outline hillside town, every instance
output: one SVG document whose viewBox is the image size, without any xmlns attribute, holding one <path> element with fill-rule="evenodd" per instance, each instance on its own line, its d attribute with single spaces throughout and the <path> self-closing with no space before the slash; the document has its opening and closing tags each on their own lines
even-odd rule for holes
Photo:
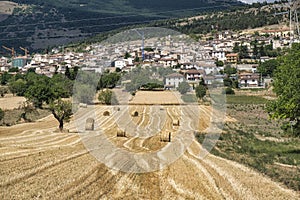
<svg viewBox="0 0 300 200">
<path fill-rule="evenodd" d="M 300 35 L 299 18 L 300 0 L 200 0 L 196 1 L 168 0 L 163 1 L 117 0 L 106 1 L 100 0 L 70 0 L 60 1 L 12 0 L 0 2 L 0 169 L 0 199 L 151 199 L 155 200 L 166 199 L 242 199 L 273 200 L 300 199 Z"/>
<path fill-rule="evenodd" d="M 174 89 L 178 87 L 179 83 L 186 81 L 192 86 L 196 84 L 203 78 L 206 84 L 208 85 L 218 82 L 222 83 L 226 75 L 224 72 L 224 67 L 231 67 L 236 69 L 236 74 L 229 75 L 231 79 L 238 80 L 238 86 L 241 88 L 265 88 L 271 81 L 270 77 L 262 76 L 257 69 L 260 63 L 276 58 L 277 54 L 266 54 L 265 46 L 272 52 L 277 52 L 289 46 L 291 39 L 289 29 L 277 29 L 275 30 L 265 30 L 253 32 L 237 33 L 230 31 L 225 31 L 213 34 L 188 44 L 187 40 L 188 36 L 183 36 L 186 41 L 181 41 L 174 38 L 170 35 L 164 38 L 152 39 L 141 41 L 138 37 L 136 41 L 130 41 L 123 43 L 117 43 L 108 45 L 96 44 L 87 47 L 83 52 L 79 53 L 75 51 L 65 51 L 60 48 L 53 49 L 49 54 L 38 54 L 28 55 L 25 50 L 25 56 L 3 57 L 0 58 L 0 73 L 9 72 L 13 68 L 18 68 L 22 73 L 26 73 L 27 69 L 34 68 L 37 74 L 43 74 L 50 77 L 55 73 L 65 73 L 66 68 L 70 68 L 78 67 L 85 71 L 93 71 L 97 73 L 101 73 L 106 70 L 113 71 L 118 70 L 128 72 L 138 66 L 142 67 L 153 66 L 160 68 L 172 68 L 174 72 L 164 77 L 164 85 L 165 89 Z M 12 48 L 12 56 L 14 53 Z"/>
</svg>

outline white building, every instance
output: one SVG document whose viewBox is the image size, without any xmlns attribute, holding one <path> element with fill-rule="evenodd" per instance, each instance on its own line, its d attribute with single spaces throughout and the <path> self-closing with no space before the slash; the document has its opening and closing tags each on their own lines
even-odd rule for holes
<svg viewBox="0 0 300 200">
<path fill-rule="evenodd" d="M 226 60 L 226 55 L 224 51 L 213 51 L 211 52 L 211 56 L 213 59 L 217 59 L 217 60 L 225 62 Z"/>
<path fill-rule="evenodd" d="M 113 62 L 113 66 L 117 68 L 124 69 L 122 68 L 126 66 L 126 65 L 125 61 L 122 59 L 118 59 L 120 60 L 116 60 Z"/>
<path fill-rule="evenodd" d="M 169 89 L 172 88 L 178 88 L 180 83 L 184 82 L 184 76 L 182 74 L 176 73 L 172 73 L 174 74 L 167 75 L 165 78 L 165 88 Z"/>
</svg>

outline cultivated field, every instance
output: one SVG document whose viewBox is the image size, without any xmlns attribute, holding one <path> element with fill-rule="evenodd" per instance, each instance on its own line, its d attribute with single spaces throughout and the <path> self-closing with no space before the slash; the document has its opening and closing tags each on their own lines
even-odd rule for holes
<svg viewBox="0 0 300 200">
<path fill-rule="evenodd" d="M 4 96 L 6 97 L 0 98 L 0 108 L 3 110 L 11 110 L 17 108 L 19 108 L 22 104 L 22 103 L 26 101 L 27 100 L 23 97 L 14 96 L 11 94 L 6 95 Z"/>
<path fill-rule="evenodd" d="M 143 105 L 148 104 L 146 105 L 158 104 L 171 105 L 178 104 L 182 103 L 181 99 L 179 95 L 179 92 L 175 91 L 154 91 L 156 92 L 150 91 L 138 91 L 132 101 L 130 101 L 130 104 L 139 104 Z"/>
<path fill-rule="evenodd" d="M 120 106 L 116 107 L 99 105 L 94 107 L 81 108 L 70 123 L 65 127 L 71 131 L 67 133 L 56 133 L 57 122 L 50 116 L 38 122 L 18 125 L 11 127 L 0 127 L 0 199 L 7 199 L 141 199 L 296 199 L 300 197 L 296 192 L 286 189 L 281 185 L 258 173 L 240 164 L 209 154 L 203 160 L 199 155 L 203 150 L 200 144 L 195 140 L 191 141 L 191 145 L 180 154 L 180 158 L 161 169 L 147 173 L 124 172 L 109 168 L 90 154 L 102 156 L 102 162 L 116 163 L 113 166 L 127 166 L 128 171 L 138 169 L 136 165 L 129 165 L 133 160 L 121 163 L 125 158 L 118 156 L 118 150 L 106 151 L 107 155 L 96 154 L 106 150 L 102 139 L 105 137 L 110 143 L 122 150 L 136 153 L 140 156 L 149 153 L 160 152 L 162 160 L 172 159 L 165 150 L 175 142 L 177 137 L 182 136 L 182 131 L 197 127 L 198 131 L 203 131 L 210 125 L 211 109 L 207 106 L 197 106 L 197 107 L 162 105 L 157 106 L 141 105 Z M 172 132 L 172 143 L 161 142 L 159 134 L 165 130 Z M 94 131 L 84 131 L 86 119 L 91 117 L 95 119 Z M 117 129 L 124 129 L 127 137 L 117 137 Z M 174 119 L 180 119 L 180 126 L 173 125 Z M 195 118 L 195 109 L 199 109 L 199 120 Z M 98 148 L 86 150 L 85 146 L 90 147 L 95 144 Z M 138 136 L 154 132 L 154 135 L 145 137 Z M 174 147 L 173 151 L 180 153 L 181 148 Z M 138 116 L 132 116 L 132 111 L 138 111 Z M 109 115 L 103 116 L 105 111 L 109 111 Z M 162 130 L 156 130 L 157 126 L 162 126 Z"/>
</svg>

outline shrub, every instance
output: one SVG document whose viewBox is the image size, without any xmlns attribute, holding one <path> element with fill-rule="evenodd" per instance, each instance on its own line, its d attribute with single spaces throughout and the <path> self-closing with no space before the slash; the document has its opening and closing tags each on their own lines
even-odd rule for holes
<svg viewBox="0 0 300 200">
<path fill-rule="evenodd" d="M 228 87 L 225 89 L 225 94 L 232 94 L 230 95 L 235 94 L 234 90 L 232 88 Z"/>
<path fill-rule="evenodd" d="M 4 117 L 4 112 L 0 107 L 0 122 Z"/>
</svg>

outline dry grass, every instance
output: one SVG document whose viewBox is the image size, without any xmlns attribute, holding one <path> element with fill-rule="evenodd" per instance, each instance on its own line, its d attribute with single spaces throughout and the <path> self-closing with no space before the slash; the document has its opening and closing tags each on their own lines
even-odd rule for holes
<svg viewBox="0 0 300 200">
<path fill-rule="evenodd" d="M 201 160 L 197 155 L 204 150 L 195 140 L 181 158 L 162 170 L 145 174 L 125 173 L 107 168 L 90 155 L 82 144 L 78 135 L 73 133 L 54 133 L 57 123 L 53 117 L 49 117 L 35 123 L 17 125 L 12 127 L 0 127 L 0 199 L 31 199 L 36 198 L 49 199 L 181 199 L 296 199 L 300 196 L 293 191 L 285 189 L 278 184 L 246 167 L 234 162 L 210 155 Z M 111 111 L 111 116 L 103 116 L 103 111 L 111 108 L 99 105 L 96 109 L 95 123 L 99 123 L 95 129 L 103 128 L 108 139 L 118 146 L 127 150 L 139 153 L 153 151 L 163 148 L 164 144 L 159 141 L 159 134 L 151 138 L 143 139 L 132 137 L 117 138 L 116 131 L 118 127 L 115 121 L 115 117 L 119 116 L 121 111 Z M 177 130 L 172 125 L 172 119 L 179 116 L 180 111 L 177 107 L 169 106 L 163 106 L 167 114 L 167 120 L 163 130 Z M 145 126 L 145 121 L 151 121 L 149 107 L 142 107 L 136 109 L 145 110 L 144 114 L 137 116 L 137 126 Z M 91 117 L 91 111 L 83 108 L 77 116 L 82 117 Z M 209 119 L 209 108 L 202 106 L 202 114 L 205 121 Z M 72 122 L 66 128 L 72 128 Z M 204 122 L 203 129 L 209 122 Z"/>
<path fill-rule="evenodd" d="M 23 97 L 14 96 L 10 94 L 7 95 L 6 94 L 4 98 L 0 98 L 0 108 L 3 110 L 11 110 L 17 108 L 19 108 L 22 104 L 22 103 L 26 101 L 27 100 Z"/>
<path fill-rule="evenodd" d="M 177 91 L 171 92 L 173 91 L 138 91 L 133 99 L 129 104 L 152 105 L 156 104 L 157 105 L 177 105 L 182 103 L 182 102 L 179 96 L 179 99 L 178 96 Z"/>
</svg>

